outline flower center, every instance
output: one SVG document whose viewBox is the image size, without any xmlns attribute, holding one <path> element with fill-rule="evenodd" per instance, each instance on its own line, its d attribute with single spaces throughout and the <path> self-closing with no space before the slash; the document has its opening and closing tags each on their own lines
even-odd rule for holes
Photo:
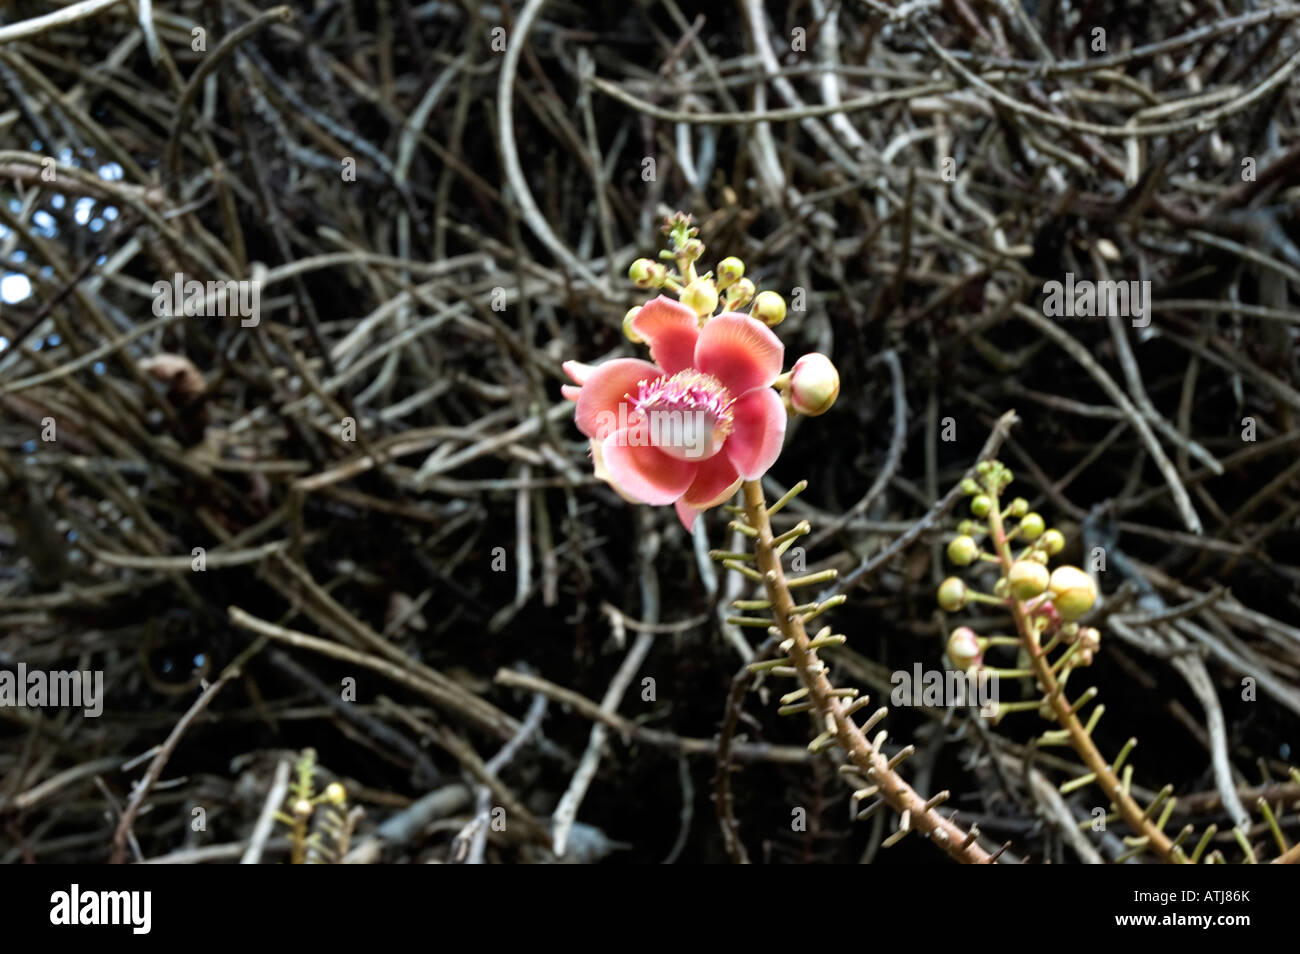
<svg viewBox="0 0 1300 954">
<path fill-rule="evenodd" d="M 639 382 L 636 396 L 629 395 L 632 405 L 630 424 L 647 430 L 647 443 L 672 456 L 687 460 L 704 460 L 716 454 L 732 429 L 734 399 L 723 385 L 714 377 L 694 369 L 687 369 L 674 374 Z"/>
</svg>

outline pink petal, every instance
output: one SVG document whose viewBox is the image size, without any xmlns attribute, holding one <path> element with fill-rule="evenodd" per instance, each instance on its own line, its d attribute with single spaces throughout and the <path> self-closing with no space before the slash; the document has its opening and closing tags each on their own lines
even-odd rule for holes
<svg viewBox="0 0 1300 954">
<path fill-rule="evenodd" d="M 626 412 L 620 421 L 619 406 L 625 403 L 629 392 L 635 393 L 639 381 L 648 379 L 652 380 L 661 376 L 660 370 L 650 363 L 637 359 L 614 359 L 595 367 L 582 385 L 575 410 L 575 424 L 588 437 L 603 439 L 626 423 Z"/>
<path fill-rule="evenodd" d="M 787 414 L 780 398 L 775 391 L 765 387 L 745 393 L 733 406 L 734 426 L 724 445 L 724 453 L 745 480 L 757 480 L 772 466 L 781 451 L 787 419 Z"/>
<path fill-rule="evenodd" d="M 673 503 L 689 488 L 700 464 L 672 458 L 650 445 L 635 446 L 631 442 L 628 428 L 609 435 L 601 444 L 601 454 L 613 484 L 628 496 L 647 504 L 662 505 Z"/>
<path fill-rule="evenodd" d="M 698 510 L 688 504 L 681 498 L 674 503 L 675 508 L 680 521 L 688 532 L 693 532 L 694 523 L 699 514 Z"/>
<path fill-rule="evenodd" d="M 694 480 L 681 499 L 694 509 L 705 510 L 724 502 L 734 494 L 741 482 L 737 469 L 727 458 L 726 454 L 718 454 L 699 463 L 699 470 Z"/>
<path fill-rule="evenodd" d="M 589 375 L 595 370 L 595 366 L 572 360 L 562 362 L 562 368 L 565 372 L 576 385 L 581 386 Z"/>
<path fill-rule="evenodd" d="M 692 367 L 699 333 L 698 317 L 690 308 L 661 294 L 641 307 L 631 322 L 632 331 L 649 345 L 652 358 L 668 375 Z"/>
<path fill-rule="evenodd" d="M 708 320 L 700 334 L 695 348 L 694 367 L 715 377 L 735 396 L 753 389 L 770 387 L 780 373 L 783 361 L 784 349 L 780 341 L 768 327 L 756 319 L 737 313 L 725 313 Z"/>
<path fill-rule="evenodd" d="M 562 395 L 565 399 L 576 402 L 580 396 L 581 390 L 580 386 L 568 385 L 561 385 L 561 391 Z"/>
</svg>

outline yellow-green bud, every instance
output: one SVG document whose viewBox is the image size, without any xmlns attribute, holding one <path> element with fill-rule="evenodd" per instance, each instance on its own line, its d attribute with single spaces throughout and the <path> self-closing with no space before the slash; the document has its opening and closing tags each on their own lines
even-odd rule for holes
<svg viewBox="0 0 1300 954">
<path fill-rule="evenodd" d="M 947 547 L 947 555 L 950 561 L 959 566 L 968 566 L 978 558 L 980 551 L 978 545 L 970 536 L 961 535 L 954 538 Z"/>
<path fill-rule="evenodd" d="M 341 783 L 335 782 L 331 782 L 326 788 L 324 793 L 326 800 L 335 805 L 341 805 L 345 803 L 347 795 L 345 787 Z"/>
<path fill-rule="evenodd" d="M 983 648 L 977 634 L 969 627 L 957 627 L 952 631 L 947 642 L 946 649 L 949 658 L 955 667 L 962 671 L 966 671 L 981 664 Z"/>
<path fill-rule="evenodd" d="M 970 510 L 973 515 L 980 518 L 986 517 L 991 508 L 991 498 L 984 494 L 978 494 L 971 499 L 970 506 Z"/>
<path fill-rule="evenodd" d="M 1032 540 L 1036 539 L 1043 534 L 1045 526 L 1043 518 L 1036 512 L 1027 513 L 1020 521 L 1019 528 L 1021 537 L 1027 540 Z"/>
<path fill-rule="evenodd" d="M 1009 594 L 1009 587 L 1006 577 L 999 577 L 995 582 L 993 591 L 995 596 L 1002 598 L 1006 598 Z"/>
<path fill-rule="evenodd" d="M 728 290 L 727 307 L 734 310 L 745 307 L 754 297 L 756 287 L 749 278 L 741 278 Z"/>
<path fill-rule="evenodd" d="M 1009 590 L 1017 599 L 1024 600 L 1033 598 L 1041 594 L 1047 589 L 1049 581 L 1049 573 L 1044 565 L 1028 560 L 1019 560 L 1012 563 L 1007 576 Z"/>
<path fill-rule="evenodd" d="M 721 290 L 727 289 L 743 278 L 745 269 L 744 264 L 739 258 L 732 256 L 724 259 L 717 265 L 717 287 Z"/>
<path fill-rule="evenodd" d="M 840 388 L 840 380 L 837 370 L 828 357 L 818 352 L 801 356 L 796 362 L 790 374 L 788 392 L 791 406 L 799 413 L 808 416 L 818 416 L 826 412 L 836 401 Z"/>
<path fill-rule="evenodd" d="M 700 317 L 711 316 L 717 307 L 718 301 L 717 290 L 711 279 L 700 278 L 690 283 L 683 291 L 680 296 L 681 303 L 692 309 Z"/>
<path fill-rule="evenodd" d="M 1022 517 L 1026 515 L 1028 511 L 1028 500 L 1018 497 L 1013 500 L 1009 506 L 1008 511 L 1009 515 L 1013 517 Z"/>
<path fill-rule="evenodd" d="M 1055 555 L 1061 551 L 1065 545 L 1065 538 L 1057 529 L 1048 529 L 1042 534 L 1041 543 L 1042 549 L 1049 555 Z"/>
<path fill-rule="evenodd" d="M 1097 592 L 1095 583 L 1087 573 L 1076 567 L 1065 565 L 1056 568 L 1050 575 L 1049 588 L 1053 594 L 1053 603 L 1063 619 L 1069 621 L 1077 619 L 1089 611 L 1095 603 Z"/>
<path fill-rule="evenodd" d="M 962 493 L 968 496 L 972 496 L 977 494 L 981 491 L 978 484 L 973 478 L 964 478 L 960 483 L 959 487 Z"/>
<path fill-rule="evenodd" d="M 754 299 L 753 306 L 750 311 L 750 315 L 770 326 L 775 326 L 782 322 L 786 316 L 786 304 L 782 296 L 771 290 L 759 293 Z"/>
<path fill-rule="evenodd" d="M 963 608 L 967 601 L 967 590 L 963 581 L 956 577 L 950 577 L 943 581 L 938 589 L 937 600 L 942 609 L 948 612 L 954 612 Z"/>
<path fill-rule="evenodd" d="M 293 814 L 300 817 L 309 817 L 313 811 L 313 807 L 311 801 L 304 799 L 298 799 L 293 806 Z"/>
<path fill-rule="evenodd" d="M 974 521 L 966 519 L 959 522 L 957 530 L 958 534 L 973 536 L 982 531 L 982 526 Z"/>
<path fill-rule="evenodd" d="M 631 308 L 627 311 L 624 318 L 622 327 L 625 337 L 633 343 L 644 343 L 642 339 L 636 334 L 633 328 L 632 323 L 640 310 L 639 306 Z"/>
<path fill-rule="evenodd" d="M 641 258 L 634 261 L 629 269 L 629 279 L 640 288 L 647 289 L 657 288 L 663 285 L 667 275 L 666 266 L 646 258 Z"/>
</svg>

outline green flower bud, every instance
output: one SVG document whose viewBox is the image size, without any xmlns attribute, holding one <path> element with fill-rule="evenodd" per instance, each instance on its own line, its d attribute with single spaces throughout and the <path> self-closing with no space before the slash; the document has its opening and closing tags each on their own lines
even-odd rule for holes
<svg viewBox="0 0 1300 954">
<path fill-rule="evenodd" d="M 961 535 L 954 538 L 947 547 L 947 556 L 952 563 L 959 566 L 968 566 L 978 558 L 980 550 L 977 544 L 970 536 Z"/>
<path fill-rule="evenodd" d="M 967 590 L 963 581 L 956 577 L 950 577 L 943 581 L 938 589 L 937 600 L 942 609 L 948 612 L 954 612 L 963 608 L 967 601 Z"/>
<path fill-rule="evenodd" d="M 1013 500 L 1009 506 L 1008 511 L 1009 515 L 1013 517 L 1022 517 L 1026 515 L 1028 511 L 1028 500 L 1018 497 Z"/>
<path fill-rule="evenodd" d="M 948 657 L 956 668 L 962 671 L 967 671 L 982 664 L 982 658 L 983 648 L 977 634 L 969 627 L 962 626 L 957 628 L 952 631 L 947 641 L 946 650 Z"/>
<path fill-rule="evenodd" d="M 1050 575 L 1049 588 L 1053 594 L 1053 603 L 1063 619 L 1069 621 L 1075 620 L 1087 613 L 1095 604 L 1097 593 L 1096 585 L 1087 573 L 1076 567 L 1065 565 L 1056 568 Z"/>
<path fill-rule="evenodd" d="M 752 281 L 747 278 L 740 278 L 728 291 L 726 307 L 730 310 L 734 310 L 745 307 L 755 296 L 755 287 Z"/>
<path fill-rule="evenodd" d="M 973 497 L 970 503 L 970 509 L 972 514 L 977 517 L 982 518 L 987 516 L 991 508 L 991 498 L 983 493 Z"/>
<path fill-rule="evenodd" d="M 957 529 L 958 534 L 967 535 L 973 537 L 983 529 L 981 525 L 969 519 L 959 521 Z"/>
<path fill-rule="evenodd" d="M 837 369 L 828 357 L 819 353 L 811 353 L 798 359 L 790 373 L 788 391 L 791 406 L 799 413 L 808 416 L 818 416 L 830 409 L 837 399 L 840 388 L 840 381 Z"/>
<path fill-rule="evenodd" d="M 1042 535 L 1040 544 L 1043 550 L 1049 555 L 1056 555 L 1065 547 L 1065 538 L 1057 529 L 1048 529 Z"/>
<path fill-rule="evenodd" d="M 750 316 L 759 320 L 770 326 L 775 326 L 782 322 L 786 316 L 786 304 L 783 298 L 778 293 L 769 290 L 759 293 L 754 299 L 754 304 L 750 311 Z"/>
<path fill-rule="evenodd" d="M 968 496 L 972 496 L 979 493 L 980 489 L 978 484 L 973 478 L 964 478 L 960 483 L 959 487 L 962 493 Z"/>
<path fill-rule="evenodd" d="M 1024 600 L 1033 598 L 1041 594 L 1048 588 L 1049 574 L 1045 566 L 1031 560 L 1019 560 L 1012 563 L 1007 576 L 1009 590 L 1017 599 Z"/>
<path fill-rule="evenodd" d="M 662 287 L 667 276 L 666 266 L 646 258 L 641 258 L 634 261 L 629 269 L 629 277 L 634 284 L 643 289 L 652 289 Z"/>
<path fill-rule="evenodd" d="M 324 794 L 327 801 L 337 806 L 343 805 L 346 801 L 346 791 L 343 785 L 337 782 L 332 782 L 326 788 Z"/>
<path fill-rule="evenodd" d="M 1006 598 L 1009 594 L 1009 585 L 1006 577 L 999 577 L 996 581 L 993 589 L 994 595 L 1000 598 Z"/>
<path fill-rule="evenodd" d="M 622 330 L 626 338 L 634 343 L 644 343 L 642 339 L 636 334 L 632 326 L 632 322 L 640 310 L 640 306 L 631 308 L 627 311 L 623 320 Z"/>
<path fill-rule="evenodd" d="M 1020 534 L 1023 539 L 1030 540 L 1036 539 L 1043 534 L 1045 526 L 1043 519 L 1037 512 L 1029 512 L 1020 521 L 1019 526 Z"/>
<path fill-rule="evenodd" d="M 690 284 L 685 288 L 680 296 L 681 303 L 692 309 L 698 316 L 703 317 L 711 316 L 718 306 L 718 296 L 716 288 L 710 279 L 700 278 Z"/>
<path fill-rule="evenodd" d="M 743 278 L 745 269 L 744 264 L 739 258 L 732 256 L 724 259 L 717 265 L 717 287 L 721 290 L 727 289 Z"/>
</svg>

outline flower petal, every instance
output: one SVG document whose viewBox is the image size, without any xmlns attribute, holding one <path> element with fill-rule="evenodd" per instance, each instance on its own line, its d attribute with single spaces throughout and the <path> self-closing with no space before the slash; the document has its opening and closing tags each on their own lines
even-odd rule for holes
<svg viewBox="0 0 1300 954">
<path fill-rule="evenodd" d="M 652 359 L 668 374 L 673 374 L 692 366 L 700 331 L 697 317 L 694 311 L 679 302 L 661 295 L 641 306 L 630 326 L 637 336 L 649 344 Z"/>
<path fill-rule="evenodd" d="M 655 379 L 661 376 L 660 370 L 648 362 L 637 359 L 615 359 L 597 366 L 586 378 L 580 390 L 575 411 L 575 423 L 586 436 L 602 440 L 620 427 L 626 425 L 626 413 L 620 421 L 619 406 L 625 403 L 628 392 L 635 392 L 639 381 L 647 379 Z"/>
<path fill-rule="evenodd" d="M 562 363 L 562 368 L 574 383 L 576 385 L 581 386 L 589 375 L 595 370 L 595 366 L 572 360 L 569 360 Z"/>
<path fill-rule="evenodd" d="M 625 494 L 641 502 L 653 505 L 673 504 L 690 487 L 698 469 L 699 464 L 670 457 L 653 446 L 632 444 L 633 437 L 626 428 L 607 436 L 601 446 L 601 455 L 613 484 Z"/>
<path fill-rule="evenodd" d="M 561 385 L 561 393 L 564 398 L 571 401 L 576 402 L 580 396 L 581 390 L 580 386 L 570 385 Z"/>
<path fill-rule="evenodd" d="M 693 508 L 700 510 L 708 509 L 724 502 L 732 496 L 742 482 L 736 466 L 721 453 L 699 463 L 698 472 L 694 480 L 681 499 Z"/>
<path fill-rule="evenodd" d="M 693 532 L 695 520 L 698 518 L 699 511 L 685 502 L 683 497 L 674 503 L 675 508 L 680 521 L 689 534 Z"/>
<path fill-rule="evenodd" d="M 765 388 L 771 385 L 780 373 L 785 350 L 777 337 L 764 323 L 739 313 L 725 313 L 708 320 L 700 334 L 695 348 L 694 367 L 715 377 L 734 395 L 741 395 L 755 388 Z"/>
<path fill-rule="evenodd" d="M 783 403 L 775 391 L 765 387 L 750 391 L 738 399 L 733 407 L 734 426 L 724 445 L 724 452 L 744 480 L 757 480 L 772 466 L 781 451 L 787 420 L 787 416 Z"/>
</svg>

